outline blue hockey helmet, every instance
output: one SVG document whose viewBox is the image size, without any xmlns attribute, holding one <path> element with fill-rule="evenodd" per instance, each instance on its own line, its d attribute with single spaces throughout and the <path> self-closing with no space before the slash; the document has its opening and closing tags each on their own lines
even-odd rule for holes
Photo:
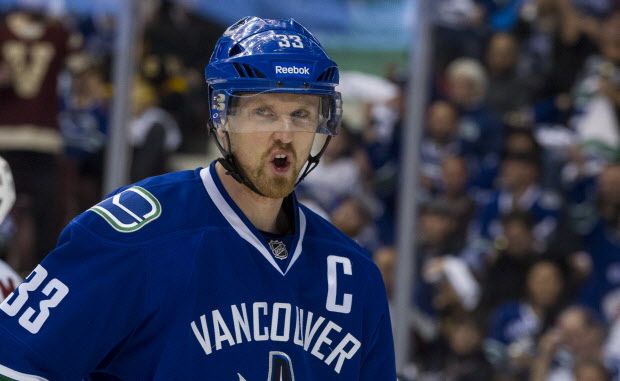
<svg viewBox="0 0 620 381">
<path fill-rule="evenodd" d="M 319 118 L 312 126 L 311 131 L 322 135 L 324 139 L 314 139 L 321 142 L 311 153 L 306 166 L 298 181 L 302 180 L 317 164 L 331 137 L 338 133 L 342 115 L 341 98 L 335 88 L 339 81 L 338 65 L 330 59 L 316 38 L 304 27 L 292 19 L 264 19 L 256 17 L 245 17 L 228 28 L 217 42 L 209 63 L 205 69 L 205 77 L 208 85 L 210 118 L 210 127 L 213 132 L 220 129 L 226 133 L 234 128 L 228 119 L 234 112 L 235 98 L 265 93 L 287 93 L 319 96 Z M 232 153 L 221 144 L 216 137 L 217 144 L 224 157 L 220 161 L 231 175 L 254 191 L 261 194 L 241 173 L 237 167 Z"/>
<path fill-rule="evenodd" d="M 237 94 L 252 94 L 266 92 L 274 92 L 317 95 L 321 96 L 321 123 L 317 124 L 316 132 L 334 136 L 338 130 L 342 114 L 340 94 L 334 90 L 339 81 L 337 64 L 329 58 L 316 38 L 306 29 L 293 19 L 283 20 L 262 19 L 257 17 L 245 17 L 229 27 L 218 41 L 205 72 L 210 95 L 210 115 L 215 128 L 224 127 L 232 98 Z"/>
</svg>

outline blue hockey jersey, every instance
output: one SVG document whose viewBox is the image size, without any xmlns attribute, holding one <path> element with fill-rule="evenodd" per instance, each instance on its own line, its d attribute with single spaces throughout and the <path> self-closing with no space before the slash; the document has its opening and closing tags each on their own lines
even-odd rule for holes
<svg viewBox="0 0 620 381">
<path fill-rule="evenodd" d="M 62 233 L 57 246 L 0 307 L 0 375 L 19 380 L 210 380 L 215 381 L 356 380 L 391 381 L 396 380 L 392 337 L 386 295 L 379 271 L 355 243 L 294 199 L 290 199 L 295 221 L 295 233 L 282 245 L 270 245 L 243 214 L 224 190 L 213 165 L 207 168 L 155 177 L 122 189 L 72 221 Z"/>
</svg>

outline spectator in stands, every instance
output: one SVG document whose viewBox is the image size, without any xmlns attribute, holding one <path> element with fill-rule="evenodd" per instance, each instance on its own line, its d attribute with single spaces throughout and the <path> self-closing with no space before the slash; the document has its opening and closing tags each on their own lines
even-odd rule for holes
<svg viewBox="0 0 620 381">
<path fill-rule="evenodd" d="M 574 368 L 572 376 L 573 376 L 575 381 L 612 381 L 609 370 L 600 362 L 596 361 L 584 361 L 577 364 Z"/>
<path fill-rule="evenodd" d="M 439 339 L 427 350 L 421 356 L 423 363 L 420 376 L 421 380 L 484 381 L 489 381 L 493 379 L 493 368 L 486 358 L 482 349 L 482 340 L 484 336 L 484 328 L 478 319 L 470 314 L 456 314 L 444 320 Z"/>
<path fill-rule="evenodd" d="M 481 309 L 485 312 L 491 311 L 499 305 L 514 300 L 519 300 L 525 297 L 523 288 L 514 285 L 521 285 L 525 283 L 528 270 L 531 264 L 540 253 L 536 248 L 533 233 L 533 224 L 532 217 L 527 213 L 515 211 L 503 216 L 501 220 L 503 233 L 496 241 L 493 246 L 493 251 L 486 257 L 486 265 L 481 275 L 483 280 L 481 286 L 483 293 L 481 304 Z"/>
<path fill-rule="evenodd" d="M 435 200 L 440 203 L 444 203 L 446 206 L 454 211 L 456 220 L 456 226 L 454 239 L 458 241 L 461 245 L 465 245 L 466 235 L 476 207 L 474 199 L 468 194 L 469 173 L 469 169 L 465 158 L 461 156 L 446 156 L 441 163 L 441 177 L 438 189 L 436 193 Z"/>
<path fill-rule="evenodd" d="M 419 218 L 419 232 L 417 242 L 417 270 L 415 294 L 414 298 L 418 317 L 423 320 L 437 319 L 456 312 L 471 311 L 477 307 L 480 297 L 480 289 L 478 283 L 466 263 L 458 256 L 462 248 L 457 240 L 452 239 L 456 226 L 455 213 L 448 205 L 435 201 L 430 201 L 421 206 Z"/>
<path fill-rule="evenodd" d="M 447 339 L 450 351 L 448 356 L 445 361 L 443 374 L 444 380 L 465 381 L 483 381 L 492 379 L 493 372 L 493 368 L 486 358 L 482 349 L 482 343 L 484 336 L 484 331 L 479 322 L 474 316 L 466 315 L 461 318 L 455 320 L 453 325 L 449 331 Z"/>
<path fill-rule="evenodd" d="M 339 229 L 354 240 L 363 247 L 371 252 L 379 248 L 380 244 L 377 228 L 374 223 L 370 212 L 362 199 L 354 196 L 350 196 L 339 202 L 335 208 L 331 211 L 330 218 L 331 222 Z"/>
<path fill-rule="evenodd" d="M 502 126 L 497 115 L 485 102 L 487 96 L 488 78 L 485 70 L 478 60 L 466 58 L 460 58 L 451 63 L 446 70 L 445 76 L 448 99 L 459 109 L 459 132 L 463 147 L 463 152 L 478 163 L 482 162 L 486 156 L 498 153 L 502 145 L 503 135 Z"/>
<path fill-rule="evenodd" d="M 460 149 L 460 144 L 458 136 L 458 116 L 457 111 L 449 102 L 443 101 L 437 101 L 429 106 L 426 124 L 425 135 L 420 145 L 421 165 L 421 185 L 431 192 L 438 187 L 442 175 L 441 172 L 442 162 L 446 156 L 458 154 Z"/>
<path fill-rule="evenodd" d="M 597 50 L 595 43 L 597 26 L 591 27 L 572 4 L 570 0 L 546 0 L 550 7 L 548 15 L 551 19 L 555 27 L 553 33 L 551 61 L 554 68 L 562 68 L 562 70 L 552 70 L 547 79 L 547 93 L 555 95 L 569 93 L 572 88 L 579 73 L 588 57 Z"/>
<path fill-rule="evenodd" d="M 580 225 L 582 226 L 583 242 L 585 250 L 589 253 L 591 264 L 591 272 L 581 289 L 581 299 L 584 304 L 601 313 L 610 321 L 615 320 L 617 311 L 612 306 L 617 306 L 620 301 L 620 278 L 617 274 L 620 270 L 620 216 L 620 168 L 620 163 L 614 163 L 606 167 L 600 175 L 596 184 L 596 196 L 597 208 L 588 207 L 585 201 L 580 208 L 587 213 L 581 217 Z"/>
<path fill-rule="evenodd" d="M 533 362 L 531 377 L 531 381 L 558 380 L 572 380 L 574 373 L 590 373 L 590 369 L 576 367 L 577 364 L 588 363 L 602 364 L 603 358 L 604 326 L 594 316 L 592 312 L 585 308 L 577 306 L 573 306 L 564 310 L 559 316 L 555 325 L 542 335 L 539 341 L 536 356 Z"/>
<path fill-rule="evenodd" d="M 502 164 L 502 157 L 494 155 L 485 158 L 472 180 L 472 186 L 474 189 L 474 197 L 478 203 L 483 204 L 487 203 L 491 197 L 490 192 L 496 190 L 499 184 L 499 180 Z M 502 151 L 504 157 L 513 154 L 528 156 L 542 160 L 543 157 L 541 148 L 534 136 L 533 132 L 529 130 L 512 128 L 507 130 Z"/>
<path fill-rule="evenodd" d="M 129 141 L 133 149 L 133 155 L 131 169 L 131 182 L 151 176 L 162 174 L 167 170 L 167 161 L 170 153 L 175 151 L 181 143 L 181 135 L 177 124 L 170 114 L 158 107 L 158 100 L 154 89 L 145 81 L 138 79 L 134 85 L 132 96 L 133 118 L 129 125 Z"/>
<path fill-rule="evenodd" d="M 393 296 L 395 285 L 395 279 L 396 249 L 392 246 L 385 246 L 376 250 L 373 255 L 373 260 L 376 264 L 381 272 L 386 289 L 389 301 L 391 301 Z"/>
<path fill-rule="evenodd" d="M 574 93 L 575 112 L 573 121 L 580 144 L 584 145 L 586 154 L 607 161 L 613 160 L 620 155 L 620 124 L 618 111 L 620 107 L 620 11 L 616 11 L 608 17 L 602 25 L 599 42 L 600 53 L 592 55 L 586 62 L 580 77 L 575 86 Z"/>
<path fill-rule="evenodd" d="M 446 205 L 435 202 L 428 202 L 420 206 L 418 221 L 418 232 L 416 235 L 417 255 L 415 295 L 416 306 L 421 312 L 424 315 L 435 317 L 436 311 L 433 305 L 434 291 L 432 281 L 441 279 L 441 276 L 435 276 L 441 273 L 441 268 L 436 266 L 430 273 L 431 276 L 423 278 L 422 275 L 430 260 L 455 253 L 457 249 L 453 246 L 454 242 L 448 238 L 453 234 L 455 227 L 452 210 Z"/>
<path fill-rule="evenodd" d="M 580 72 L 581 72 L 587 58 L 597 50 L 595 42 L 599 29 L 593 19 L 585 17 L 578 12 L 569 0 L 542 0 L 532 3 L 528 6 L 526 22 L 522 24 L 521 33 L 528 50 L 528 55 L 535 57 L 530 69 L 533 74 L 539 76 L 536 72 L 543 73 L 540 77 L 540 89 L 537 93 L 537 101 L 533 108 L 533 118 L 538 122 L 566 124 L 572 105 L 570 93 Z"/>
<path fill-rule="evenodd" d="M 358 157 L 360 151 L 354 141 L 354 137 L 348 128 L 343 126 L 339 134 L 332 139 L 326 149 L 319 164 L 310 176 L 305 179 L 300 185 L 300 190 L 303 195 L 315 200 L 323 209 L 332 210 L 339 201 L 351 195 L 359 195 L 364 193 L 362 166 L 359 164 Z"/>
<path fill-rule="evenodd" d="M 59 118 L 59 123 L 63 139 L 65 154 L 68 164 L 74 167 L 72 173 L 77 176 L 71 179 L 66 191 L 70 194 L 71 208 L 74 214 L 84 211 L 99 201 L 102 195 L 103 170 L 108 124 L 108 109 L 103 80 L 103 74 L 99 65 L 91 56 L 83 54 L 75 58 L 69 67 L 70 73 L 70 93 L 65 96 Z"/>
<path fill-rule="evenodd" d="M 139 72 L 154 86 L 160 101 L 160 107 L 170 113 L 175 119 L 180 127 L 183 136 L 181 150 L 185 152 L 204 153 L 204 122 L 207 118 L 205 104 L 209 102 L 204 90 L 202 73 L 205 61 L 209 57 L 210 49 L 226 27 L 214 22 L 209 22 L 191 9 L 186 2 L 165 0 L 157 2 L 158 7 L 146 24 L 144 34 L 144 48 Z"/>
<path fill-rule="evenodd" d="M 500 236 L 502 232 L 500 221 L 502 216 L 516 210 L 530 213 L 534 220 L 534 237 L 538 245 L 545 246 L 556 228 L 561 204 L 558 196 L 554 192 L 542 189 L 539 184 L 540 158 L 528 153 L 518 153 L 507 153 L 503 156 L 499 178 L 499 189 L 493 193 L 491 200 L 481 207 L 478 219 L 478 229 L 479 239 L 488 245 Z"/>
<path fill-rule="evenodd" d="M 460 248 L 457 242 L 449 238 L 454 234 L 456 227 L 455 212 L 450 206 L 440 202 L 434 200 L 421 204 L 419 218 L 419 229 L 418 240 L 420 256 L 426 258 L 430 258 L 450 254 L 454 254 L 458 253 Z"/>
<path fill-rule="evenodd" d="M 527 273 L 525 285 L 525 298 L 519 301 L 509 302 L 499 306 L 491 315 L 485 349 L 494 365 L 503 372 L 516 375 L 522 379 L 529 373 L 529 367 L 535 352 L 536 338 L 554 318 L 555 313 L 562 302 L 564 289 L 564 277 L 561 269 L 556 262 L 545 259 L 540 259 L 531 266 Z"/>
<path fill-rule="evenodd" d="M 482 49 L 484 38 L 486 34 L 484 22 L 484 10 L 477 0 L 438 0 L 431 9 L 434 10 L 434 24 L 435 48 L 433 52 L 433 62 L 441 73 L 451 61 L 459 57 L 469 57 L 480 58 L 482 55 Z"/>
<path fill-rule="evenodd" d="M 19 271 L 30 271 L 55 244 L 65 212 L 66 198 L 59 190 L 64 168 L 60 166 L 62 147 L 62 140 L 57 121 L 59 99 L 57 93 L 58 75 L 71 55 L 79 46 L 80 40 L 59 22 L 45 17 L 41 8 L 45 3 L 33 2 L 32 7 L 13 11 L 0 21 L 0 72 L 5 72 L 0 77 L 0 152 L 10 165 L 13 171 L 17 190 L 17 200 L 14 214 L 17 231 L 9 252 L 8 261 Z"/>
<path fill-rule="evenodd" d="M 489 75 L 489 82 L 487 96 L 487 101 L 490 108 L 499 114 L 505 123 L 509 118 L 510 113 L 529 107 L 532 100 L 531 87 L 527 79 L 521 76 L 517 69 L 519 54 L 519 47 L 518 42 L 514 36 L 508 33 L 497 33 L 490 38 L 486 54 L 486 65 Z"/>
</svg>

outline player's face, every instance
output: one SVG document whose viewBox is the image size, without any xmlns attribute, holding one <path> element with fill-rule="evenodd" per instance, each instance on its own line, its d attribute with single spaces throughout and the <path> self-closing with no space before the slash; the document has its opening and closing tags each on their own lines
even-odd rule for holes
<svg viewBox="0 0 620 381">
<path fill-rule="evenodd" d="M 231 149 L 244 175 L 265 195 L 272 198 L 285 197 L 293 191 L 297 177 L 308 157 L 312 146 L 319 117 L 319 96 L 278 93 L 265 93 L 240 98 L 234 116 L 228 118 L 232 126 L 229 130 Z"/>
</svg>

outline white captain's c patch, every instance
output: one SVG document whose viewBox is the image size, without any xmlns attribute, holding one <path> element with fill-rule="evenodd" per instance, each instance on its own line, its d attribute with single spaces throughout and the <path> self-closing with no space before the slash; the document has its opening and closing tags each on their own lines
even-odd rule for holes
<svg viewBox="0 0 620 381">
<path fill-rule="evenodd" d="M 162 212 L 162 208 L 158 199 L 146 189 L 138 186 L 134 186 L 102 201 L 98 204 L 89 209 L 100 216 L 111 226 L 116 230 L 123 233 L 128 233 L 137 231 L 160 216 Z"/>
</svg>

